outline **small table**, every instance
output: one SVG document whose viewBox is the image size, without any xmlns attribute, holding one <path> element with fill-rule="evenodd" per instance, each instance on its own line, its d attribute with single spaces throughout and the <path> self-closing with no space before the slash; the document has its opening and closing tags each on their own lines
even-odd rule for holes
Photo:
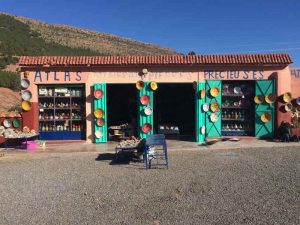
<svg viewBox="0 0 300 225">
<path fill-rule="evenodd" d="M 24 141 L 26 142 L 26 146 L 28 141 L 37 139 L 39 136 L 39 134 L 38 134 L 36 135 L 35 135 L 27 137 L 28 136 L 24 137 L 14 138 L 15 137 L 11 138 L 3 138 L 5 139 L 4 144 L 5 149 L 7 152 L 8 146 L 8 140 L 16 140 L 20 142 Z"/>
</svg>

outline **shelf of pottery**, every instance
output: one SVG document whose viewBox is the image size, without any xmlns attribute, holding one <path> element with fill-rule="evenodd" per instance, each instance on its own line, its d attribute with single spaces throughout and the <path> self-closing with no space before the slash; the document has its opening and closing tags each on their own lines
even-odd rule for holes
<svg viewBox="0 0 300 225">
<path fill-rule="evenodd" d="M 253 88 L 244 84 L 240 85 L 230 84 L 224 84 L 222 92 L 222 135 L 226 136 L 235 135 L 233 136 L 244 135 L 252 135 L 254 129 L 253 120 L 253 112 L 251 100 L 251 95 L 253 95 Z"/>
<path fill-rule="evenodd" d="M 79 131 L 83 130 L 82 121 L 84 118 L 84 101 L 81 100 L 82 92 L 80 89 L 62 88 L 57 89 L 55 88 L 47 88 L 42 91 L 39 90 L 39 131 Z"/>
</svg>

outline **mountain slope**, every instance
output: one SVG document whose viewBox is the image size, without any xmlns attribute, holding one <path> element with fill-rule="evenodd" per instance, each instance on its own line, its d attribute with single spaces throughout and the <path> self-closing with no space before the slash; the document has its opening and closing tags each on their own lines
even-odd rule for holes
<svg viewBox="0 0 300 225">
<path fill-rule="evenodd" d="M 29 26 L 31 30 L 37 32 L 43 40 L 48 43 L 55 43 L 60 45 L 67 46 L 73 48 L 82 48 L 91 50 L 96 52 L 101 55 L 162 55 L 177 54 L 176 52 L 170 49 L 164 47 L 160 47 L 155 45 L 141 42 L 126 38 L 121 37 L 114 35 L 92 31 L 64 25 L 57 25 L 45 23 L 40 21 L 17 16 L 13 16 L 13 18 Z"/>
</svg>

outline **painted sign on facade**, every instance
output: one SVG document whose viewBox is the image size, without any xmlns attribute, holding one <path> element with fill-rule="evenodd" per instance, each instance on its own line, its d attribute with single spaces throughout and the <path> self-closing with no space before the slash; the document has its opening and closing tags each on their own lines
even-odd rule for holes
<svg viewBox="0 0 300 225">
<path fill-rule="evenodd" d="M 62 72 L 52 71 L 36 71 L 34 75 L 34 83 L 46 83 L 50 82 L 67 83 L 74 83 L 81 82 L 82 80 L 82 73 L 81 71 L 73 72 L 66 71 Z"/>
<path fill-rule="evenodd" d="M 263 70 L 257 71 L 253 70 L 253 71 L 246 70 L 242 71 L 225 71 L 219 70 L 221 71 L 215 70 L 205 70 L 204 73 L 204 79 L 207 80 L 237 80 L 235 79 L 242 80 L 259 80 L 264 79 L 264 72 Z"/>
<path fill-rule="evenodd" d="M 294 78 L 300 78 L 300 68 L 293 68 L 295 69 L 291 69 L 291 77 Z"/>
</svg>

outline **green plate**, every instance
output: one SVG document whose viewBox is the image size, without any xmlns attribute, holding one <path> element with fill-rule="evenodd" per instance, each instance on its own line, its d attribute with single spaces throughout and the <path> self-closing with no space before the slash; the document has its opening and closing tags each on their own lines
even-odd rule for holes
<svg viewBox="0 0 300 225">
<path fill-rule="evenodd" d="M 20 126 L 20 121 L 18 119 L 14 119 L 13 122 L 14 129 L 15 128 L 19 128 Z"/>
</svg>

